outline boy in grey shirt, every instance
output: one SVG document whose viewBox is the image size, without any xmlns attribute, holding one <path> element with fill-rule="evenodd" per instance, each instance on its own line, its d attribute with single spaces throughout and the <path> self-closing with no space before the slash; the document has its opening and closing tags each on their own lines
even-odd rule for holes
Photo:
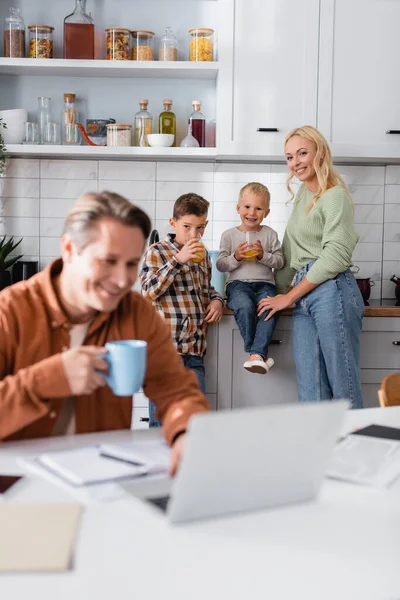
<svg viewBox="0 0 400 600">
<path fill-rule="evenodd" d="M 239 194 L 237 211 L 241 219 L 241 224 L 224 232 L 221 238 L 217 267 L 219 271 L 229 273 L 227 281 L 227 305 L 233 312 L 245 345 L 245 351 L 250 354 L 249 360 L 244 363 L 244 368 L 253 373 L 265 374 L 274 364 L 273 359 L 268 357 L 268 348 L 277 319 L 275 315 L 269 320 L 265 322 L 266 312 L 257 317 L 257 305 L 262 298 L 276 295 L 274 275 L 272 269 L 281 269 L 285 264 L 277 233 L 269 227 L 261 224 L 263 220 L 269 213 L 270 194 L 268 188 L 260 183 L 252 182 L 242 188 Z"/>
</svg>

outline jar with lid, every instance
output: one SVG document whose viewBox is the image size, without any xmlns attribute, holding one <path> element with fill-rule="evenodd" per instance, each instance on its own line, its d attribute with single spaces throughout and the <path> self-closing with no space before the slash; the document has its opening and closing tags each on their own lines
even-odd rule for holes
<svg viewBox="0 0 400 600">
<path fill-rule="evenodd" d="M 178 41 L 172 31 L 171 27 L 166 27 L 164 36 L 161 37 L 159 45 L 158 56 L 159 61 L 178 61 Z"/>
<path fill-rule="evenodd" d="M 130 29 L 114 27 L 105 30 L 106 32 L 106 60 L 130 60 L 130 40 L 131 36 Z"/>
<path fill-rule="evenodd" d="M 213 46 L 214 30 L 206 28 L 198 28 L 189 30 L 191 36 L 190 47 L 190 55 L 189 57 L 190 61 L 195 61 L 202 62 L 213 61 Z"/>
<path fill-rule="evenodd" d="M 153 125 L 153 119 L 151 113 L 147 111 L 148 104 L 148 100 L 140 100 L 139 103 L 140 109 L 135 115 L 135 125 L 134 138 L 135 140 L 134 145 L 137 146 L 145 147 L 149 146 L 147 135 L 152 133 Z"/>
<path fill-rule="evenodd" d="M 143 30 L 137 30 L 131 32 L 132 36 L 132 60 L 136 60 L 149 61 L 154 60 L 154 32 Z"/>
<path fill-rule="evenodd" d="M 30 40 L 29 43 L 29 58 L 53 58 L 53 35 L 54 27 L 45 25 L 31 25 L 28 27 Z"/>
<path fill-rule="evenodd" d="M 107 131 L 107 146 L 131 146 L 132 138 L 132 125 L 128 124 L 120 124 L 115 123 L 106 125 Z"/>
<path fill-rule="evenodd" d="M 61 121 L 62 125 L 62 143 L 76 145 L 76 125 L 78 122 L 77 111 L 75 107 L 75 103 L 76 95 L 72 93 L 64 93 L 64 107 L 62 111 L 62 117 Z"/>
<path fill-rule="evenodd" d="M 14 8 L 10 8 L 10 15 L 4 19 L 4 57 L 25 58 L 25 26 L 23 18 L 20 15 L 19 9 Z"/>
</svg>

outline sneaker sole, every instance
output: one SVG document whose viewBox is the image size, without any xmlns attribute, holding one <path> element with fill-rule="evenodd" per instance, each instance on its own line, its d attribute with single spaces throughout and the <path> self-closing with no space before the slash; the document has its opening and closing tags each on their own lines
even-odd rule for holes
<svg viewBox="0 0 400 600">
<path fill-rule="evenodd" d="M 267 369 L 260 366 L 245 366 L 244 368 L 248 371 L 252 373 L 262 374 L 266 374 L 267 373 Z"/>
</svg>

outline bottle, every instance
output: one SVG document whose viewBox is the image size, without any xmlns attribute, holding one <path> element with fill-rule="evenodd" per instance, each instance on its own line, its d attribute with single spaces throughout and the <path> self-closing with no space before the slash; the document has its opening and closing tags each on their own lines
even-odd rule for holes
<svg viewBox="0 0 400 600">
<path fill-rule="evenodd" d="M 74 12 L 67 16 L 64 20 L 64 36 L 63 53 L 64 59 L 94 59 L 94 25 L 93 20 L 85 11 L 85 0 L 76 0 L 76 4 Z"/>
<path fill-rule="evenodd" d="M 77 111 L 75 107 L 75 94 L 69 93 L 64 93 L 64 107 L 62 111 L 62 116 L 61 120 L 62 128 L 62 144 L 75 144 L 76 142 L 77 133 L 76 132 L 78 120 L 77 115 Z"/>
<path fill-rule="evenodd" d="M 189 122 L 188 128 L 188 132 L 186 136 L 182 141 L 180 145 L 182 147 L 199 147 L 199 144 L 197 140 L 193 137 L 192 132 L 192 126 Z"/>
<path fill-rule="evenodd" d="M 20 15 L 20 10 L 15 8 L 10 8 L 10 15 L 4 19 L 4 57 L 25 58 L 25 26 L 23 18 Z"/>
<path fill-rule="evenodd" d="M 139 101 L 140 110 L 135 114 L 135 122 L 134 145 L 137 146 L 145 147 L 150 146 L 147 139 L 147 135 L 152 133 L 153 125 L 153 119 L 151 114 L 147 111 L 148 104 L 148 100 L 144 99 Z"/>
<path fill-rule="evenodd" d="M 189 123 L 192 127 L 192 134 L 194 138 L 198 141 L 200 147 L 205 147 L 206 131 L 206 120 L 204 115 L 200 111 L 201 105 L 201 101 L 195 100 L 192 103 L 193 107 L 193 111 L 189 118 Z"/>
<path fill-rule="evenodd" d="M 51 97 L 38 97 L 38 105 L 37 120 L 39 127 L 39 143 L 43 144 L 45 140 L 45 134 L 48 124 L 51 120 L 51 107 L 50 109 Z"/>
<path fill-rule="evenodd" d="M 158 61 L 178 61 L 178 41 L 170 27 L 166 27 L 164 36 L 160 40 L 159 48 L 158 53 Z"/>
<path fill-rule="evenodd" d="M 163 100 L 164 111 L 160 113 L 159 118 L 159 134 L 170 134 L 174 135 L 174 141 L 172 145 L 174 148 L 176 145 L 176 117 L 174 113 L 171 109 L 172 107 L 172 100 Z"/>
</svg>

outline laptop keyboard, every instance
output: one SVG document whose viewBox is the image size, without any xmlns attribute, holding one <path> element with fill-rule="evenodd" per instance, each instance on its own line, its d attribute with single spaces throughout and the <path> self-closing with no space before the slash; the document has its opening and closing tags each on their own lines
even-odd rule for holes
<svg viewBox="0 0 400 600">
<path fill-rule="evenodd" d="M 156 506 L 165 512 L 167 509 L 170 497 L 168 494 L 167 496 L 163 496 L 150 498 L 147 498 L 147 502 L 148 501 Z"/>
</svg>

